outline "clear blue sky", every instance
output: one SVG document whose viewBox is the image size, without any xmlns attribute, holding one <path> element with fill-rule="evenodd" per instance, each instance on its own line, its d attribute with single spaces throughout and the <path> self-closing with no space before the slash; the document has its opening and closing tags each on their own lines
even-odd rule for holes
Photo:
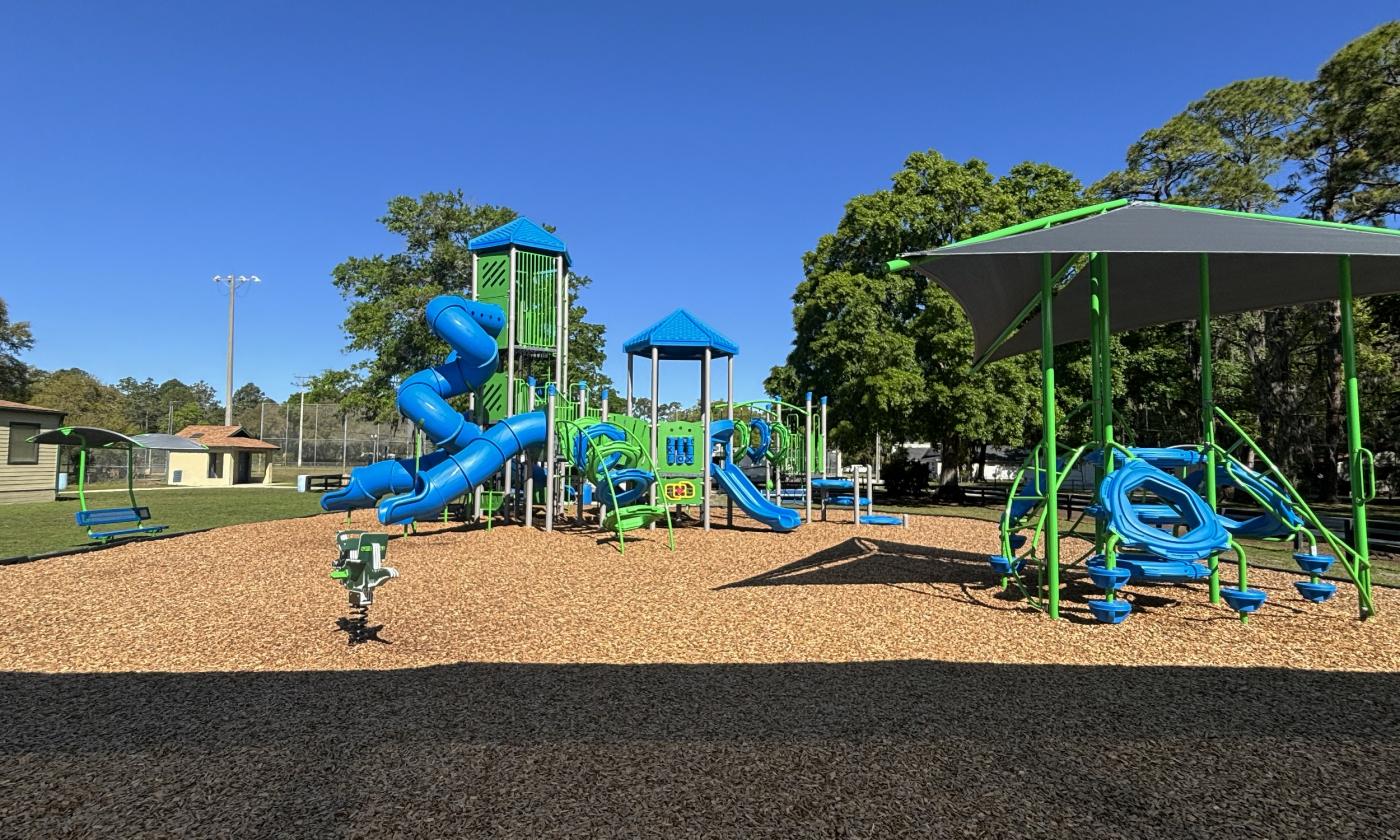
<svg viewBox="0 0 1400 840">
<path fill-rule="evenodd" d="M 915 3 L 494 3 L 8 3 L 0 39 L 0 290 L 16 319 L 31 321 L 39 344 L 26 359 L 43 368 L 80 366 L 111 382 L 125 374 L 223 383 L 225 307 L 212 273 L 258 273 L 265 281 L 239 301 L 237 383 L 252 380 L 280 399 L 294 375 L 347 364 L 340 328 L 345 306 L 329 282 L 329 269 L 346 256 L 392 251 L 397 244 L 375 221 L 390 196 L 461 187 L 474 200 L 504 204 L 559 228 L 581 270 L 596 279 L 584 303 L 608 328 L 609 372 L 622 383 L 624 338 L 679 305 L 688 307 L 740 343 L 738 393 L 755 398 L 768 368 L 784 358 L 791 338 L 790 301 L 804 251 L 835 225 L 847 198 L 884 186 L 909 151 L 931 147 L 958 159 L 978 155 L 1000 172 L 1021 159 L 1048 160 L 1090 181 L 1118 165 L 1129 142 L 1211 87 L 1260 74 L 1306 78 L 1342 44 L 1386 19 L 1382 4 L 1222 3 L 1169 4 Z M 689 401 L 696 397 L 695 367 L 676 364 L 663 397 Z"/>
</svg>

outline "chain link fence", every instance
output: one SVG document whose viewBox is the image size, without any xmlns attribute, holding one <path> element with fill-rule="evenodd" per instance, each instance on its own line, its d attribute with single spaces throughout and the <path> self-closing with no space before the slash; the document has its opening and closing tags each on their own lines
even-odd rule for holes
<svg viewBox="0 0 1400 840">
<path fill-rule="evenodd" d="M 304 403 L 291 401 L 287 403 L 263 403 L 256 410 L 243 413 L 239 418 L 246 431 L 281 448 L 271 460 L 274 466 L 333 467 L 348 469 L 386 459 L 408 457 L 413 454 L 413 425 L 403 420 L 381 423 L 363 420 L 345 412 L 335 403 Z"/>
</svg>

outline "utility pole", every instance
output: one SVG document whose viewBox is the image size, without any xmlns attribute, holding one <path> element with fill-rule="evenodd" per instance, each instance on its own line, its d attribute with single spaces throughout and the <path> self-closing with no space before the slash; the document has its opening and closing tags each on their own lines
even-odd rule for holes
<svg viewBox="0 0 1400 840">
<path fill-rule="evenodd" d="M 238 287 L 251 283 L 260 283 L 260 278 L 255 275 L 216 275 L 212 278 L 214 282 L 228 284 L 228 333 L 227 337 L 225 425 L 233 425 L 233 381 L 235 295 Z"/>
<path fill-rule="evenodd" d="M 298 447 L 297 448 L 297 466 L 303 466 L 303 442 L 305 394 L 306 386 L 311 377 L 305 376 L 299 376 L 294 379 L 294 384 L 298 387 L 299 393 Z"/>
</svg>

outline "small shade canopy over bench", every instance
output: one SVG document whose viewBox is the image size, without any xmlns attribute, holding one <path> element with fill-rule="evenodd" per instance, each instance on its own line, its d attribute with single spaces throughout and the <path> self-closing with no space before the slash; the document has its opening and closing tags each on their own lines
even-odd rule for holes
<svg viewBox="0 0 1400 840">
<path fill-rule="evenodd" d="M 172 451 L 203 451 L 208 448 L 195 441 L 180 436 L 154 433 L 130 436 L 110 430 L 95 427 L 71 426 L 47 431 L 28 440 L 35 443 L 77 447 L 79 456 L 78 487 L 80 510 L 74 514 L 76 523 L 86 528 L 89 539 L 104 543 L 120 537 L 161 532 L 167 529 L 168 525 L 146 524 L 151 517 L 150 508 L 138 506 L 134 495 L 133 472 L 133 451 L 138 448 Z M 127 456 L 127 488 L 130 505 L 125 507 L 89 509 L 85 490 L 88 453 L 93 449 L 125 449 Z M 102 531 L 94 530 L 94 526 L 125 525 L 131 526 Z"/>
</svg>

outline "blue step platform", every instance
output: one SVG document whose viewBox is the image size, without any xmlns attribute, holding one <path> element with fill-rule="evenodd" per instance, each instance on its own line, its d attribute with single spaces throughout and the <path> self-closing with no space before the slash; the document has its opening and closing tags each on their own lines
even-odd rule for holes
<svg viewBox="0 0 1400 840">
<path fill-rule="evenodd" d="M 1331 555 L 1320 555 L 1303 552 L 1295 552 L 1292 557 L 1301 570 L 1311 575 L 1318 575 L 1326 573 L 1334 559 Z"/>
<path fill-rule="evenodd" d="M 1298 581 L 1293 584 L 1302 598 L 1313 603 L 1323 603 L 1334 596 L 1337 588 L 1335 584 L 1323 582 Z"/>
<path fill-rule="evenodd" d="M 1090 599 L 1087 604 L 1094 618 L 1099 622 L 1111 624 L 1118 624 L 1123 622 L 1131 612 L 1131 604 L 1125 599 L 1119 598 L 1112 601 Z"/>
<path fill-rule="evenodd" d="M 1007 576 L 1014 574 L 1019 574 L 1025 563 L 1024 559 L 1013 560 L 999 555 L 991 555 L 989 558 L 989 563 L 992 568 L 998 575 Z"/>
<path fill-rule="evenodd" d="M 1237 589 L 1222 589 L 1221 596 L 1231 608 L 1242 615 L 1246 615 L 1254 612 L 1266 601 L 1267 595 L 1263 590 L 1251 589 L 1242 591 Z"/>
</svg>

